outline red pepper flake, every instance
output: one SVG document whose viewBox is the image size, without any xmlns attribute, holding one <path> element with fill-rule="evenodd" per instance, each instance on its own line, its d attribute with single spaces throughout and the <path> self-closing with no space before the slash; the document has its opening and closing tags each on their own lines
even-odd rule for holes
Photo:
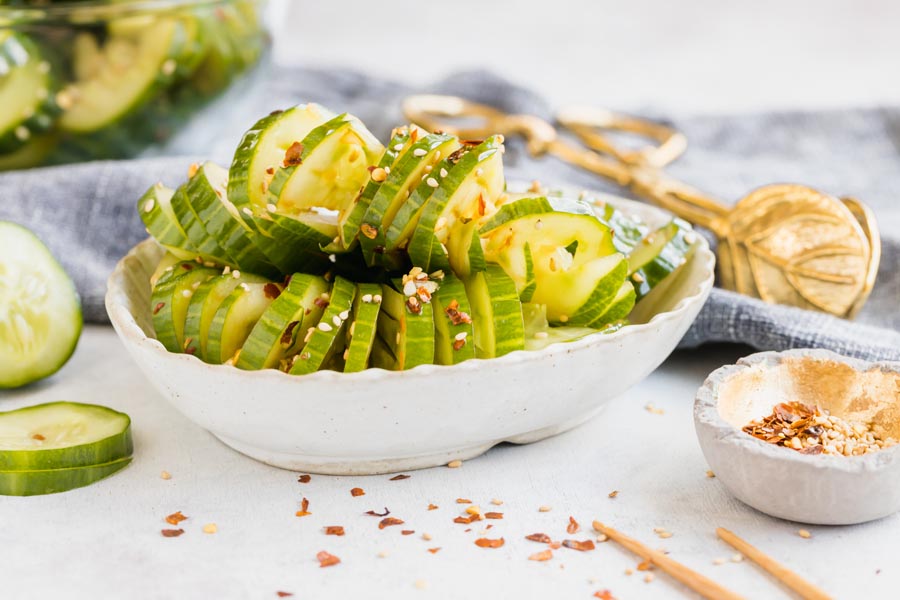
<svg viewBox="0 0 900 600">
<path fill-rule="evenodd" d="M 493 526 L 493 524 L 488 524 L 487 526 L 486 524 L 485 530 L 490 530 Z"/>
<path fill-rule="evenodd" d="M 440 507 L 437 505 L 429 503 L 427 510 L 429 510 L 429 511 L 438 509 Z"/>
<path fill-rule="evenodd" d="M 379 523 L 379 529 L 383 529 L 390 526 L 394 526 L 404 524 L 403 520 L 396 518 L 389 517 L 382 519 Z"/>
<path fill-rule="evenodd" d="M 308 512 L 309 503 L 308 499 L 304 497 L 301 502 L 301 510 L 296 513 L 296 517 L 301 517 L 310 515 L 313 513 Z"/>
<path fill-rule="evenodd" d="M 491 539 L 485 538 L 480 538 L 475 541 L 476 545 L 483 548 L 498 548 L 503 546 L 505 542 L 504 538 Z"/>
<path fill-rule="evenodd" d="M 464 338 L 462 339 L 458 339 L 453 342 L 452 347 L 454 351 L 460 351 L 466 344 L 466 339 Z"/>
<path fill-rule="evenodd" d="M 165 517 L 166 522 L 172 525 L 177 525 L 181 522 L 187 519 L 189 517 L 184 516 L 180 510 L 176 512 L 171 514 Z"/>
<path fill-rule="evenodd" d="M 281 598 L 294 596 L 293 595 L 293 593 L 282 591 L 276 591 L 277 596 Z"/>
<path fill-rule="evenodd" d="M 363 223 L 360 227 L 360 231 L 366 238 L 371 239 L 376 239 L 378 231 L 377 228 L 367 223 Z"/>
<path fill-rule="evenodd" d="M 401 530 L 401 534 L 405 536 L 407 536 L 415 533 L 415 530 Z"/>
<path fill-rule="evenodd" d="M 291 321 L 287 326 L 284 332 L 281 337 L 280 342 L 281 345 L 287 347 L 293 344 L 294 340 L 294 331 L 300 322 L 298 321 Z"/>
<path fill-rule="evenodd" d="M 445 312 L 453 325 L 468 324 L 472 323 L 471 317 L 466 313 L 458 310 L 458 304 L 454 306 L 452 301 L 445 310 Z"/>
<path fill-rule="evenodd" d="M 482 515 L 476 513 L 463 517 L 465 516 L 456 517 L 454 520 L 455 523 L 466 524 L 470 524 L 476 521 L 482 520 Z"/>
<path fill-rule="evenodd" d="M 339 558 L 325 551 L 321 551 L 317 553 L 316 557 L 320 564 L 320 568 L 329 567 L 340 563 L 341 562 Z"/>
<path fill-rule="evenodd" d="M 580 551 L 589 551 L 595 549 L 595 543 L 591 540 L 578 541 L 576 540 L 565 540 L 561 543 L 564 547 Z"/>
<path fill-rule="evenodd" d="M 362 496 L 365 495 L 365 491 L 361 488 L 357 487 L 350 489 L 351 496 L 356 497 Z"/>
<path fill-rule="evenodd" d="M 274 167 L 269 167 L 264 171 L 269 175 L 273 175 L 274 173 Z"/>
<path fill-rule="evenodd" d="M 386 506 L 383 511 L 385 512 L 380 513 L 373 511 L 375 510 L 370 510 L 363 514 L 365 514 L 371 516 L 380 517 L 384 517 L 390 514 L 390 512 Z"/>
<path fill-rule="evenodd" d="M 525 539 L 536 542 L 543 543 L 549 543 L 553 540 L 546 534 L 542 533 L 534 533 L 534 534 L 527 535 Z"/>
<path fill-rule="evenodd" d="M 569 518 L 569 522 L 566 529 L 567 533 L 572 534 L 576 533 L 580 530 L 580 526 L 576 520 L 571 516 Z"/>
<path fill-rule="evenodd" d="M 422 312 L 422 307 L 420 301 L 414 296 L 412 296 L 407 299 L 406 305 L 408 310 L 413 314 L 417 315 Z"/>
<path fill-rule="evenodd" d="M 186 354 L 190 355 L 194 355 L 196 352 L 196 347 L 192 346 L 189 346 L 185 351 Z"/>
<path fill-rule="evenodd" d="M 472 500 L 464 498 L 457 498 L 456 501 L 457 504 L 473 504 Z"/>
<path fill-rule="evenodd" d="M 499 512 L 487 512 L 483 515 L 488 519 L 503 519 L 503 513 Z"/>
<path fill-rule="evenodd" d="M 44 441 L 46 439 L 45 436 L 42 435 L 38 433 L 37 433 L 33 435 L 32 438 L 33 439 L 40 441 Z"/>
<path fill-rule="evenodd" d="M 411 477 L 410 475 L 403 474 L 399 474 L 389 479 L 391 481 L 396 481 L 403 480 L 407 479 Z"/>
<path fill-rule="evenodd" d="M 184 533 L 184 529 L 178 528 L 180 529 L 165 529 L 161 530 L 162 535 L 167 538 L 178 537 Z"/>
<path fill-rule="evenodd" d="M 312 477 L 308 474 L 304 474 L 299 476 L 298 481 L 299 483 L 303 483 L 305 484 L 310 482 Z"/>
<path fill-rule="evenodd" d="M 324 298 L 320 296 L 315 299 L 313 303 L 317 306 L 323 309 L 327 308 L 329 304 L 329 300 Z"/>
<path fill-rule="evenodd" d="M 429 548 L 428 551 L 429 552 L 433 554 L 435 554 L 441 550 L 441 547 L 437 547 L 433 548 Z"/>
<path fill-rule="evenodd" d="M 532 554 L 528 558 L 528 560 L 537 561 L 543 562 L 552 559 L 553 555 L 552 551 L 548 549 Z"/>
<path fill-rule="evenodd" d="M 164 308 L 166 303 L 164 302 L 160 302 L 158 303 L 157 303 L 153 311 L 154 315 L 158 314 L 162 308 Z"/>
<path fill-rule="evenodd" d="M 282 290 L 275 284 L 270 282 L 265 284 L 263 291 L 266 298 L 272 299 L 276 299 L 280 295 Z"/>
<path fill-rule="evenodd" d="M 182 263 L 181 266 L 184 270 L 191 271 L 194 267 L 194 265 L 190 263 Z M 200 259 L 198 259 L 198 262 L 200 262 Z"/>
<path fill-rule="evenodd" d="M 601 591 L 595 592 L 594 597 L 600 600 L 617 600 L 612 594 L 610 590 L 606 589 Z"/>
<path fill-rule="evenodd" d="M 555 550 L 560 548 L 561 547 L 561 543 L 557 541 L 552 541 L 548 544 L 550 548 Z"/>
<path fill-rule="evenodd" d="M 302 155 L 304 148 L 304 144 L 294 141 L 286 151 L 283 162 L 284 167 L 296 166 L 302 164 Z"/>
<path fill-rule="evenodd" d="M 643 561 L 637 565 L 637 570 L 640 571 L 646 571 L 651 570 L 653 569 L 653 565 L 651 561 L 648 559 Z"/>
<path fill-rule="evenodd" d="M 325 526 L 325 534 L 328 535 L 345 536 L 345 531 L 343 526 Z"/>
</svg>

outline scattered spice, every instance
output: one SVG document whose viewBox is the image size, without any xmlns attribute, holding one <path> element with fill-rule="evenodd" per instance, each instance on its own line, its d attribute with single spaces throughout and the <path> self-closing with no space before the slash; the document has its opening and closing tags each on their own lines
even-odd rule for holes
<svg viewBox="0 0 900 600">
<path fill-rule="evenodd" d="M 503 513 L 499 512 L 486 512 L 485 514 L 484 512 L 484 517 L 488 519 L 503 519 Z"/>
<path fill-rule="evenodd" d="M 472 515 L 479 515 L 481 514 L 480 507 L 476 506 L 477 505 L 473 505 L 466 508 L 466 513 Z"/>
<path fill-rule="evenodd" d="M 619 492 L 618 490 L 614 490 L 608 494 L 608 497 L 612 499 L 612 498 L 616 498 L 618 496 Z"/>
<path fill-rule="evenodd" d="M 296 141 L 291 144 L 291 146 L 286 150 L 283 162 L 284 167 L 298 166 L 298 165 L 302 164 L 302 154 L 305 146 L 301 143 Z"/>
<path fill-rule="evenodd" d="M 301 507 L 300 511 L 296 512 L 296 517 L 301 517 L 310 515 L 313 513 L 308 512 L 309 503 L 308 499 L 304 497 L 301 502 Z"/>
<path fill-rule="evenodd" d="M 414 585 L 417 589 L 422 590 L 426 589 L 427 587 L 427 582 L 424 580 L 417 580 Z"/>
<path fill-rule="evenodd" d="M 168 471 L 163 470 L 160 474 L 160 478 L 164 480 L 170 480 L 172 476 L 171 475 Z"/>
<path fill-rule="evenodd" d="M 415 533 L 415 530 L 401 530 L 401 534 L 405 536 L 407 536 Z"/>
<path fill-rule="evenodd" d="M 595 549 L 594 541 L 590 540 L 579 541 L 575 540 L 565 540 L 561 543 L 564 547 L 580 551 L 590 551 Z"/>
<path fill-rule="evenodd" d="M 161 309 L 165 307 L 166 302 L 158 302 L 154 308 L 153 313 L 154 315 L 158 314 Z"/>
<path fill-rule="evenodd" d="M 719 566 L 724 564 L 727 562 L 725 558 L 720 557 L 716 557 L 712 562 L 714 565 Z"/>
<path fill-rule="evenodd" d="M 402 520 L 397 518 L 389 517 L 390 518 L 385 518 L 380 521 L 378 526 L 380 530 L 390 526 L 394 526 L 403 524 L 405 522 Z"/>
<path fill-rule="evenodd" d="M 433 548 L 429 548 L 428 551 L 430 553 L 435 554 L 441 550 L 441 548 L 440 547 L 437 547 Z"/>
<path fill-rule="evenodd" d="M 739 553 L 734 554 L 730 557 L 731 562 L 738 563 L 743 561 L 743 555 Z"/>
<path fill-rule="evenodd" d="M 265 297 L 271 299 L 277 299 L 280 295 L 282 290 L 279 286 L 275 284 L 270 282 L 265 284 L 263 289 Z"/>
<path fill-rule="evenodd" d="M 329 553 L 325 551 L 321 551 L 317 553 L 316 557 L 319 562 L 320 568 L 328 567 L 341 563 L 340 559 L 336 556 Z"/>
<path fill-rule="evenodd" d="M 503 546 L 505 542 L 504 538 L 491 539 L 485 538 L 480 538 L 475 541 L 475 545 L 484 548 L 498 548 Z"/>
<path fill-rule="evenodd" d="M 808 539 L 812 537 L 811 533 L 808 530 L 804 529 L 799 529 L 797 533 L 801 538 Z"/>
<path fill-rule="evenodd" d="M 503 504 L 503 501 L 495 498 L 491 500 L 491 504 L 497 506 L 499 506 Z"/>
<path fill-rule="evenodd" d="M 390 514 L 390 512 L 387 507 L 385 507 L 383 512 L 379 513 L 373 510 L 366 511 L 364 514 L 371 516 L 380 517 L 384 517 Z"/>
<path fill-rule="evenodd" d="M 33 435 L 32 434 L 32 439 L 34 439 L 38 441 L 44 441 L 47 439 L 41 434 L 37 433 Z"/>
<path fill-rule="evenodd" d="M 438 509 L 440 507 L 437 505 L 429 503 L 427 510 L 429 510 L 429 511 Z"/>
<path fill-rule="evenodd" d="M 594 597 L 600 600 L 617 600 L 612 594 L 610 590 L 606 589 L 604 590 L 595 592 Z"/>
<path fill-rule="evenodd" d="M 422 535 L 422 539 L 426 541 L 430 541 L 433 539 L 431 535 L 427 533 L 423 533 Z"/>
<path fill-rule="evenodd" d="M 571 516 L 569 518 L 569 522 L 566 529 L 567 533 L 572 534 L 576 533 L 580 530 L 580 526 L 576 520 Z"/>
<path fill-rule="evenodd" d="M 351 496 L 356 497 L 362 496 L 365 495 L 365 491 L 361 488 L 357 487 L 350 489 Z"/>
<path fill-rule="evenodd" d="M 470 524 L 473 522 L 482 520 L 481 514 L 475 513 L 473 514 L 469 514 L 469 516 L 459 516 L 454 519 L 454 523 L 465 524 Z"/>
<path fill-rule="evenodd" d="M 715 478 L 715 473 L 711 470 L 707 470 L 706 473 L 706 477 L 709 478 Z"/>
<path fill-rule="evenodd" d="M 539 512 L 548 512 L 552 510 L 550 506 L 544 505 L 543 505 L 538 508 Z"/>
<path fill-rule="evenodd" d="M 184 532 L 184 529 L 178 528 L 180 529 L 165 529 L 161 530 L 162 535 L 168 538 L 181 536 Z"/>
<path fill-rule="evenodd" d="M 447 463 L 447 467 L 450 468 L 458 468 L 462 466 L 462 461 L 460 460 L 454 460 Z"/>
<path fill-rule="evenodd" d="M 543 543 L 549 543 L 553 540 L 546 534 L 542 533 L 535 533 L 533 534 L 527 535 L 525 539 L 536 542 Z"/>
<path fill-rule="evenodd" d="M 324 529 L 326 535 L 330 535 L 343 536 L 345 535 L 345 531 L 343 526 L 326 526 Z"/>
<path fill-rule="evenodd" d="M 648 559 L 646 559 L 638 564 L 636 568 L 639 571 L 645 571 L 652 570 L 653 566 L 652 562 Z"/>
<path fill-rule="evenodd" d="M 376 239 L 378 231 L 377 228 L 367 223 L 363 223 L 360 227 L 360 231 L 366 238 L 371 239 Z"/>
<path fill-rule="evenodd" d="M 217 533 L 217 525 L 214 523 L 210 523 L 205 525 L 204 525 L 202 529 L 203 533 L 209 534 L 213 534 Z"/>
<path fill-rule="evenodd" d="M 396 481 L 408 479 L 412 476 L 404 474 L 400 474 L 395 476 L 394 476 L 389 479 L 391 481 Z"/>
<path fill-rule="evenodd" d="M 552 559 L 553 555 L 552 551 L 550 549 L 546 549 L 539 552 L 532 554 L 528 557 L 528 560 L 543 562 Z"/>
<path fill-rule="evenodd" d="M 287 347 L 293 345 L 294 341 L 294 332 L 300 321 L 292 321 L 288 323 L 288 324 L 280 339 L 280 345 Z M 302 477 L 307 477 L 307 483 L 309 480 L 309 475 L 301 476 L 301 483 L 302 481 Z"/>
<path fill-rule="evenodd" d="M 281 598 L 294 596 L 293 595 L 293 593 L 282 591 L 276 591 L 277 596 Z"/>
<path fill-rule="evenodd" d="M 856 456 L 874 452 L 898 443 L 897 439 L 882 436 L 880 432 L 875 431 L 871 424 L 847 420 L 832 415 L 827 411 L 815 405 L 810 405 L 797 401 L 776 404 L 771 414 L 759 420 L 753 420 L 741 429 L 746 433 L 771 444 L 792 449 L 804 454 L 823 454 L 849 456 Z"/>
<path fill-rule="evenodd" d="M 176 512 L 171 514 L 165 517 L 166 522 L 172 525 L 177 525 L 181 522 L 187 519 L 189 517 L 184 516 L 180 510 Z"/>
<path fill-rule="evenodd" d="M 310 482 L 312 477 L 308 474 L 304 474 L 299 476 L 298 481 L 299 483 L 303 483 L 305 484 Z"/>
<path fill-rule="evenodd" d="M 462 498 L 457 498 L 456 501 L 457 504 L 472 504 L 472 502 L 470 499 Z"/>
<path fill-rule="evenodd" d="M 648 574 L 645 574 L 644 579 L 643 579 L 645 583 L 649 583 L 653 581 L 654 577 L 654 574 L 650 573 L 646 573 Z"/>
</svg>

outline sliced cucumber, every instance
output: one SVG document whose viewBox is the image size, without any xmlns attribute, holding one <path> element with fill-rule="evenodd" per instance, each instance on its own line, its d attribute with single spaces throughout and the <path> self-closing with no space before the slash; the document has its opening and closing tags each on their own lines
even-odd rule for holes
<svg viewBox="0 0 900 600">
<path fill-rule="evenodd" d="M 0 413 L 0 471 L 34 471 L 80 467 L 110 462 L 131 456 L 133 449 L 129 415 L 102 406 L 68 402 L 53 402 Z"/>
<path fill-rule="evenodd" d="M 171 207 L 178 223 L 188 239 L 191 245 L 203 259 L 232 267 L 237 267 L 236 263 L 217 240 L 210 235 L 193 206 L 192 199 L 192 184 L 194 175 L 188 181 L 175 190 L 170 201 Z"/>
<path fill-rule="evenodd" d="M 126 467 L 132 460 L 131 456 L 101 464 L 73 468 L 25 471 L 0 471 L 0 495 L 15 496 L 28 496 L 49 494 L 63 492 L 92 484 Z"/>
<path fill-rule="evenodd" d="M 696 235 L 689 224 L 677 217 L 664 226 L 650 233 L 636 245 L 628 256 L 628 273 L 633 283 L 638 301 L 686 262 L 696 243 Z"/>
<path fill-rule="evenodd" d="M 472 312 L 463 281 L 448 273 L 439 281 L 439 287 L 432 297 L 435 327 L 435 363 L 443 365 L 452 365 L 475 357 L 475 338 Z"/>
<path fill-rule="evenodd" d="M 575 341 L 591 334 L 597 333 L 597 329 L 586 327 L 572 327 L 568 326 L 552 327 L 548 323 L 546 315 L 546 307 L 542 305 L 530 304 L 523 304 L 523 313 L 525 325 L 525 349 L 531 351 L 542 349 L 554 343 Z"/>
<path fill-rule="evenodd" d="M 630 281 L 625 281 L 620 287 L 604 312 L 591 322 L 590 321 L 589 326 L 595 328 L 600 328 L 610 324 L 625 320 L 631 312 L 635 305 L 636 299 L 635 289 Z"/>
<path fill-rule="evenodd" d="M 82 329 L 82 315 L 79 299 L 74 284 L 44 244 L 27 229 L 12 223 L 0 221 L 0 389 L 19 387 L 53 374 L 66 363 L 74 351 Z"/>
<path fill-rule="evenodd" d="M 323 273 L 332 266 L 326 253 L 322 249 L 336 237 L 338 231 L 336 215 L 332 213 L 312 211 L 294 217 L 290 217 L 271 212 L 255 209 L 252 221 L 258 233 L 254 240 L 270 259 L 285 273 L 303 272 L 312 273 Z"/>
<path fill-rule="evenodd" d="M 253 328 L 275 298 L 284 289 L 280 284 L 264 283 L 250 283 L 242 281 L 224 300 L 214 314 L 207 336 L 207 351 L 206 362 L 216 364 L 229 362 L 233 364 L 238 357 L 234 355 L 240 350 Z"/>
<path fill-rule="evenodd" d="M 106 127 L 129 115 L 137 113 L 141 107 L 153 99 L 177 78 L 178 61 L 189 39 L 182 22 L 174 18 L 159 18 L 135 27 L 124 27 L 119 35 L 112 34 L 99 50 L 82 44 L 75 44 L 73 61 L 76 66 L 75 73 L 83 76 L 57 94 L 57 102 L 64 111 L 59 121 L 60 128 L 73 133 L 90 133 Z"/>
<path fill-rule="evenodd" d="M 432 303 L 421 301 L 416 293 L 409 297 L 388 284 L 384 284 L 382 290 L 382 302 L 377 324 L 377 333 L 381 343 L 374 344 L 370 360 L 373 367 L 391 370 L 407 370 L 422 364 L 430 364 L 434 363 L 435 341 L 435 330 Z M 416 298 L 414 308 L 410 308 L 410 298 Z M 394 284 L 403 289 L 403 283 L 399 281 Z"/>
<path fill-rule="evenodd" d="M 171 205 L 171 201 L 174 191 L 160 183 L 156 183 L 138 200 L 137 210 L 149 234 L 162 246 L 172 254 L 183 260 L 190 260 L 199 255 L 197 251 L 188 240 L 184 231 L 178 221 Z"/>
<path fill-rule="evenodd" d="M 304 347 L 306 330 L 319 322 L 329 298 L 329 285 L 324 278 L 316 276 L 297 273 L 291 276 L 290 282 L 264 312 L 253 328 L 243 346 L 235 366 L 242 369 L 255 370 L 280 366 L 283 359 L 294 355 Z"/>
<path fill-rule="evenodd" d="M 503 136 L 497 135 L 489 138 L 477 146 L 469 148 L 458 157 L 450 157 L 449 163 L 454 163 L 447 172 L 447 176 L 437 180 L 438 186 L 421 209 L 407 250 L 413 263 L 429 272 L 436 269 L 451 270 L 463 279 L 475 270 L 482 268 L 483 259 L 477 235 L 479 223 L 496 210 L 494 203 L 504 190 L 502 159 Z M 401 239 L 410 232 L 403 228 L 396 236 Z"/>
<path fill-rule="evenodd" d="M 499 265 L 488 264 L 485 271 L 473 273 L 464 283 L 473 314 L 475 355 L 479 358 L 493 358 L 524 348 L 524 325 L 522 309 L 515 283 Z"/>
<path fill-rule="evenodd" d="M 321 320 L 311 321 L 312 325 L 318 322 L 317 326 L 306 328 L 307 323 L 303 323 L 298 333 L 298 338 L 307 341 L 295 358 L 289 372 L 294 375 L 305 374 L 318 370 L 335 358 L 340 359 L 339 364 L 343 362 L 342 354 L 346 343 L 345 331 L 349 328 L 350 314 L 356 293 L 355 283 L 336 276 L 327 308 L 321 315 Z"/>
<path fill-rule="evenodd" d="M 169 351 L 178 353 L 185 352 L 193 354 L 196 350 L 195 339 L 184 337 L 184 327 L 189 304 L 196 289 L 204 282 L 220 274 L 216 269 L 199 266 L 186 268 L 192 264 L 186 262 L 173 269 L 171 277 L 160 278 L 151 295 L 152 319 L 157 340 Z"/>
<path fill-rule="evenodd" d="M 613 241 L 618 251 L 628 256 L 631 251 L 649 231 L 648 227 L 640 221 L 635 218 L 629 217 L 619 210 L 607 202 L 603 207 L 601 211 L 600 217 L 603 222 L 608 225 L 613 232 Z"/>
<path fill-rule="evenodd" d="M 386 233 L 398 212 L 416 187 L 421 184 L 428 186 L 426 181 L 431 175 L 428 171 L 443 157 L 447 157 L 459 147 L 458 139 L 453 136 L 441 134 L 428 134 L 408 145 L 393 166 L 371 200 L 363 219 L 359 240 L 365 259 L 369 265 L 383 264 L 387 241 Z"/>
<path fill-rule="evenodd" d="M 484 246 L 486 259 L 500 264 L 516 283 L 518 289 L 533 303 L 546 305 L 550 322 L 566 325 L 586 325 L 597 322 L 613 300 L 624 281 L 627 269 L 624 256 L 616 252 L 610 229 L 595 216 L 588 205 L 538 197 L 521 199 L 503 205 L 496 214 L 485 223 L 481 230 L 486 242 Z"/>
<path fill-rule="evenodd" d="M 357 372 L 367 369 L 375 338 L 377 322 L 380 311 L 382 296 L 382 285 L 364 283 L 357 286 L 356 295 L 351 313 L 351 323 L 347 330 L 347 350 L 344 368 L 344 372 Z"/>
<path fill-rule="evenodd" d="M 59 111 L 54 100 L 54 83 L 49 62 L 45 61 L 36 45 L 26 36 L 7 29 L 0 31 L 0 105 L 3 109 L 0 113 L 0 155 L 14 152 L 24 147 L 33 136 L 50 129 Z"/>
<path fill-rule="evenodd" d="M 195 355 L 202 360 L 207 361 L 207 344 L 209 329 L 215 314 L 219 307 L 225 299 L 241 282 L 254 283 L 267 283 L 265 278 L 244 272 L 240 273 L 240 278 L 236 278 L 230 272 L 212 278 L 200 284 L 190 299 L 185 320 L 184 331 L 184 338 L 192 340 L 191 346 L 186 350 Z"/>
<path fill-rule="evenodd" d="M 268 188 L 276 169 L 282 165 L 288 148 L 301 140 L 317 126 L 332 118 L 334 114 L 319 105 L 313 103 L 294 107 L 287 110 L 274 112 L 260 120 L 249 130 L 245 133 L 235 153 L 229 172 L 228 197 L 239 208 L 251 205 L 264 209 L 268 203 Z"/>
</svg>

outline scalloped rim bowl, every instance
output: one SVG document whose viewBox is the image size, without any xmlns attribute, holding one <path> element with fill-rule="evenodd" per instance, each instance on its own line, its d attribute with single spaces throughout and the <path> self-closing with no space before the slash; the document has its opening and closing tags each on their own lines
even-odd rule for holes
<svg viewBox="0 0 900 600">
<path fill-rule="evenodd" d="M 149 278 L 163 252 L 151 239 L 138 244 L 119 262 L 108 282 L 106 305 L 110 319 L 125 347 L 152 384 L 186 416 L 232 448 L 262 462 L 287 469 L 326 474 L 376 474 L 442 465 L 450 461 L 474 458 L 500 442 L 531 443 L 567 430 L 590 418 L 609 401 L 647 376 L 671 353 L 700 311 L 713 286 L 715 257 L 702 237 L 697 251 L 663 296 L 655 299 L 659 313 L 645 323 L 630 325 L 610 334 L 593 334 L 574 342 L 552 345 L 539 351 L 517 351 L 496 359 L 475 359 L 453 366 L 425 365 L 401 373 L 375 369 L 349 374 L 324 371 L 293 377 L 276 370 L 244 371 L 228 366 L 207 364 L 190 355 L 169 353 L 153 338 Z M 671 218 L 668 213 L 644 204 L 596 194 L 655 227 Z"/>
<path fill-rule="evenodd" d="M 834 415 L 873 424 L 889 436 L 900 437 L 900 363 L 872 362 L 849 358 L 824 349 L 799 349 L 780 352 L 756 353 L 713 371 L 698 391 L 694 408 L 694 422 L 701 449 L 716 476 L 739 500 L 768 515 L 799 522 L 828 525 L 856 524 L 880 518 L 900 510 L 900 445 L 858 456 L 807 455 L 771 444 L 740 431 L 741 427 L 751 420 L 770 414 L 775 404 L 796 400 L 826 408 Z"/>
</svg>

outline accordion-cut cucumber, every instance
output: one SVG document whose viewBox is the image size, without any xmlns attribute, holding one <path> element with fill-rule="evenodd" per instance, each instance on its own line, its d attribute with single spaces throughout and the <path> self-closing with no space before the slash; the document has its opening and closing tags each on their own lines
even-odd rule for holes
<svg viewBox="0 0 900 600">
<path fill-rule="evenodd" d="M 635 289 L 630 281 L 625 281 L 620 287 L 611 301 L 603 313 L 602 313 L 589 323 L 589 327 L 601 328 L 612 323 L 625 320 L 631 312 L 635 305 L 636 299 Z"/>
<path fill-rule="evenodd" d="M 333 358 L 339 358 L 338 364 L 343 362 L 342 354 L 346 343 L 345 331 L 349 327 L 350 315 L 356 291 L 356 284 L 341 277 L 336 277 L 330 295 L 329 303 L 317 325 L 307 328 L 308 323 L 314 324 L 315 320 L 303 323 L 297 335 L 305 344 L 295 358 L 289 372 L 295 375 L 311 373 L 329 364 Z"/>
<path fill-rule="evenodd" d="M 572 327 L 568 326 L 552 327 L 548 323 L 546 315 L 546 306 L 534 304 L 523 304 L 524 327 L 525 333 L 525 349 L 531 351 L 543 349 L 553 343 L 570 342 L 598 332 L 598 330 L 590 327 Z"/>
<path fill-rule="evenodd" d="M 434 363 L 435 341 L 435 330 L 433 316 L 433 306 L 429 303 L 417 300 L 418 312 L 414 312 L 408 305 L 409 298 L 389 284 L 384 284 L 382 294 L 383 299 L 377 325 L 377 333 L 382 343 L 374 345 L 371 357 L 371 366 L 391 370 L 407 370 L 422 364 L 430 364 Z M 402 283 L 397 282 L 397 286 L 402 288 Z"/>
<path fill-rule="evenodd" d="M 398 212 L 417 186 L 422 185 L 428 187 L 429 167 L 433 171 L 434 164 L 444 157 L 448 156 L 459 147 L 458 140 L 453 136 L 442 134 L 428 134 L 408 145 L 393 166 L 371 200 L 364 216 L 359 239 L 363 254 L 369 265 L 383 264 L 387 241 L 386 233 Z"/>
<path fill-rule="evenodd" d="M 466 292 L 473 312 L 475 356 L 479 358 L 493 358 L 524 348 L 524 325 L 522 309 L 515 283 L 499 265 L 488 264 L 485 271 L 473 273 L 465 282 Z"/>
<path fill-rule="evenodd" d="M 166 187 L 161 183 L 156 183 L 138 200 L 137 210 L 149 234 L 170 253 L 183 260 L 190 260 L 198 256 L 198 252 L 189 241 L 185 232 L 179 223 L 170 202 L 175 191 Z"/>
<path fill-rule="evenodd" d="M 439 287 L 432 297 L 435 327 L 435 364 L 452 365 L 475 357 L 475 339 L 472 312 L 463 282 L 451 274 L 447 272 L 439 283 Z"/>
<path fill-rule="evenodd" d="M 66 363 L 74 351 L 82 329 L 82 314 L 79 300 L 74 284 L 44 244 L 28 230 L 13 223 L 0 221 L 0 389 L 20 387 L 53 374 Z"/>
<path fill-rule="evenodd" d="M 481 268 L 482 258 L 477 235 L 479 222 L 496 211 L 494 202 L 502 193 L 504 186 L 502 163 L 503 136 L 495 135 L 474 147 L 468 147 L 459 157 L 450 157 L 449 162 L 453 164 L 444 178 L 438 172 L 436 181 L 437 187 L 420 210 L 420 214 L 408 245 L 408 252 L 413 263 L 429 272 L 436 269 L 451 270 L 458 276 L 464 278 L 472 272 Z M 401 229 L 396 235 L 401 238 L 408 233 Z"/>
<path fill-rule="evenodd" d="M 194 292 L 202 283 L 218 274 L 217 270 L 185 262 L 173 269 L 171 277 L 160 278 L 151 295 L 152 319 L 157 340 L 169 351 L 177 353 L 186 352 L 192 353 L 196 351 L 195 340 L 184 337 L 185 321 L 189 305 Z"/>
<path fill-rule="evenodd" d="M 26 36 L 8 29 L 0 31 L 0 104 L 3 108 L 0 112 L 0 156 L 22 149 L 32 137 L 45 131 L 51 127 L 58 111 L 53 98 L 53 79 L 49 63 L 44 60 L 35 44 Z"/>
<path fill-rule="evenodd" d="M 241 281 L 237 287 L 226 297 L 214 314 L 207 336 L 207 362 L 217 364 L 235 361 L 235 355 L 241 348 L 255 325 L 282 289 L 281 284 L 265 283 L 254 283 Z"/>
<path fill-rule="evenodd" d="M 631 251 L 645 236 L 649 231 L 648 227 L 636 218 L 630 218 L 607 202 L 603 207 L 601 211 L 600 217 L 603 222 L 608 225 L 613 232 L 613 242 L 617 250 L 627 256 Z"/>
<path fill-rule="evenodd" d="M 63 492 L 92 484 L 113 474 L 127 466 L 132 460 L 131 456 L 105 463 L 79 467 L 58 469 L 22 471 L 0 471 L 0 495 L 15 496 L 25 496 L 42 495 Z"/>
<path fill-rule="evenodd" d="M 35 471 L 81 467 L 106 463 L 131 456 L 133 449 L 129 415 L 102 406 L 68 402 L 53 402 L 0 413 L 0 471 Z"/>
<path fill-rule="evenodd" d="M 283 165 L 286 151 L 296 142 L 300 141 L 315 128 L 333 117 L 333 113 L 316 104 L 312 103 L 293 107 L 287 110 L 274 112 L 260 120 L 245 133 L 235 153 L 229 172 L 228 197 L 239 208 L 250 205 L 265 208 L 268 203 L 268 188 L 276 170 Z"/>
<path fill-rule="evenodd" d="M 183 334 L 185 339 L 191 339 L 191 343 L 184 351 L 195 355 L 202 360 L 207 361 L 207 344 L 209 329 L 216 311 L 225 299 L 241 282 L 254 283 L 267 283 L 265 278 L 244 272 L 240 272 L 240 278 L 234 277 L 230 271 L 229 273 L 213 277 L 200 284 L 191 296 L 186 315 Z"/>
<path fill-rule="evenodd" d="M 338 231 L 336 216 L 327 212 L 310 211 L 295 217 L 291 217 L 269 212 L 254 211 L 253 223 L 259 234 L 253 239 L 284 273 L 304 272 L 315 273 L 323 273 L 331 266 L 328 256 L 321 248 L 332 242 Z"/>
<path fill-rule="evenodd" d="M 664 226 L 650 233 L 636 245 L 628 256 L 628 270 L 638 301 L 685 263 L 694 249 L 696 235 L 689 224 L 677 217 Z"/>
<path fill-rule="evenodd" d="M 351 322 L 347 330 L 347 349 L 344 368 L 344 372 L 357 372 L 367 369 L 376 333 L 376 327 L 382 299 L 382 289 L 380 284 L 359 284 L 356 291 L 356 295 L 351 313 Z"/>
<path fill-rule="evenodd" d="M 216 238 L 210 235 L 193 205 L 193 195 L 195 178 L 199 171 L 189 178 L 189 180 L 176 189 L 171 198 L 170 203 L 177 221 L 191 245 L 204 260 L 236 267 L 236 263 L 228 254 Z"/>
<path fill-rule="evenodd" d="M 292 355 L 304 347 L 306 329 L 318 323 L 329 300 L 329 284 L 321 277 L 297 273 L 292 276 L 290 281 L 261 316 L 244 343 L 235 365 L 239 368 L 250 370 L 278 367 L 283 359 Z M 278 288 L 272 285 L 270 294 Z"/>
</svg>

